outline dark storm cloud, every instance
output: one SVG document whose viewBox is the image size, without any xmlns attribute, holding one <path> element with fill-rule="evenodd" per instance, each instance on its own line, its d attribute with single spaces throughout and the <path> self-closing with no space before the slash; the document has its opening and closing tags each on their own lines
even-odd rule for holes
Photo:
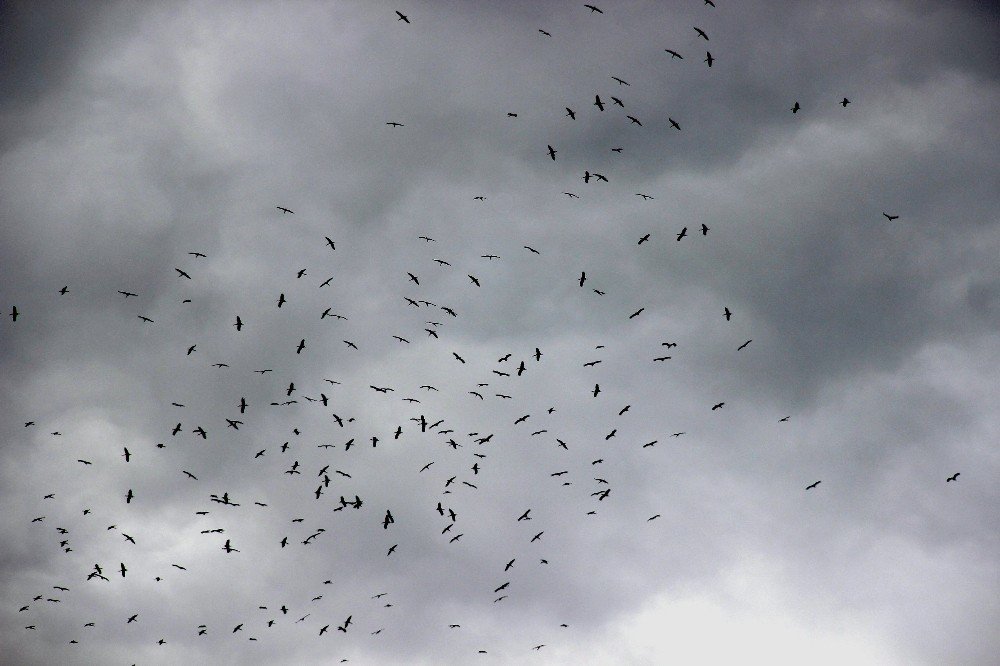
<svg viewBox="0 0 1000 666">
<path fill-rule="evenodd" d="M 1 524 L 0 623 L 18 664 L 52 660 L 319 663 L 346 656 L 357 662 L 466 663 L 484 648 L 500 663 L 660 662 L 695 658 L 649 623 L 698 617 L 678 632 L 740 639 L 738 616 L 752 612 L 848 660 L 899 663 L 986 662 L 996 646 L 987 629 L 995 623 L 995 461 L 989 452 L 997 358 L 996 120 L 995 11 L 987 4 L 789 2 L 667 8 L 658 3 L 602 4 L 603 15 L 574 4 L 455 2 L 398 7 L 412 23 L 368 3 L 84 5 L 5 5 L 3 84 L 19 92 L 3 102 L 0 281 L 4 453 L 0 481 L 10 518 Z M 802 661 L 803 648 L 772 641 L 772 662 Z M 322 500 L 311 495 L 325 464 L 339 470 Z M 59 604 L 29 601 L 53 585 L 71 587 Z M 456 432 L 447 436 L 419 432 L 420 413 Z M 364 497 L 365 508 L 332 513 L 340 495 Z M 316 634 L 354 614 L 352 633 Z M 110 571 L 110 582 L 84 580 L 95 561 Z M 434 510 L 438 500 L 458 513 L 454 528 Z M 207 498 L 224 491 L 242 506 L 225 508 Z M 584 170 L 608 175 L 609 183 L 583 182 Z M 719 616 L 686 612 L 707 603 Z M 413 309 L 404 296 L 436 303 Z"/>
</svg>

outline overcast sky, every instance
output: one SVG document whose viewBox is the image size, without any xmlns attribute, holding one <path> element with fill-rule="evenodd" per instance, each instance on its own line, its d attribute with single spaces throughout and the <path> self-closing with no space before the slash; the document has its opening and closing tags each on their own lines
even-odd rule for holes
<svg viewBox="0 0 1000 666">
<path fill-rule="evenodd" d="M 606 664 L 988 664 L 999 654 L 1000 302 L 998 12 L 992 2 L 600 1 L 598 13 L 577 2 L 404 2 L 3 3 L 0 12 L 0 447 L 0 651 L 8 664 Z"/>
</svg>

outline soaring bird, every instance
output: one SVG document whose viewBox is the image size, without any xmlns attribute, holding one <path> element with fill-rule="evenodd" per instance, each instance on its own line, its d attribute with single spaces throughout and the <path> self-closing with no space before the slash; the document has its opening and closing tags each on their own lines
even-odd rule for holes
<svg viewBox="0 0 1000 666">
<path fill-rule="evenodd" d="M 693 28 L 698 34 L 700 36 L 706 40 L 706 41 L 710 41 L 706 33 L 701 29 L 697 27 L 693 27 Z"/>
<path fill-rule="evenodd" d="M 556 159 L 555 156 L 558 151 L 555 150 L 551 145 L 547 145 L 549 155 L 553 161 Z"/>
<path fill-rule="evenodd" d="M 849 98 L 844 97 L 840 104 L 844 107 L 846 108 L 846 107 L 850 102 Z"/>
<path fill-rule="evenodd" d="M 594 105 L 597 106 L 600 111 L 604 111 L 604 105 L 599 96 L 600 95 L 596 95 Z"/>
<path fill-rule="evenodd" d="M 410 22 L 407 16 L 398 11 L 394 12 L 398 15 L 397 21 L 403 21 L 409 24 Z"/>
<path fill-rule="evenodd" d="M 816 488 L 821 482 L 819 480 L 807 486 L 806 489 L 807 490 Z"/>
<path fill-rule="evenodd" d="M 597 7 L 593 5 L 588 4 L 584 4 L 584 7 L 590 9 L 593 14 L 594 12 L 603 14 L 603 11 Z"/>
<path fill-rule="evenodd" d="M 801 108 L 800 104 L 796 101 L 791 109 L 792 113 L 794 114 L 798 112 Z"/>
<path fill-rule="evenodd" d="M 664 49 L 665 51 L 671 55 L 671 59 L 683 59 L 683 56 L 677 52 L 673 50 L 669 49 Z"/>
<path fill-rule="evenodd" d="M 889 222 L 899 218 L 899 215 L 890 215 L 884 212 L 883 211 L 883 216 L 885 216 Z"/>
<path fill-rule="evenodd" d="M 729 309 L 728 307 L 724 307 L 724 315 L 726 320 L 728 321 L 731 319 L 732 313 Z"/>
<path fill-rule="evenodd" d="M 569 107 L 565 107 L 567 113 L 566 115 L 575 120 L 576 118 L 575 112 L 571 109 Z"/>
<path fill-rule="evenodd" d="M 294 214 L 294 211 L 291 210 L 287 208 L 280 206 L 276 206 L 277 209 L 283 212 L 283 214 Z"/>
<path fill-rule="evenodd" d="M 704 61 L 705 62 L 707 63 L 708 67 L 712 67 L 713 63 L 715 59 L 709 51 L 706 51 L 706 57 Z"/>
<path fill-rule="evenodd" d="M 957 477 L 961 474 L 957 472 L 951 476 L 946 479 L 946 483 L 947 482 L 957 481 Z"/>
</svg>

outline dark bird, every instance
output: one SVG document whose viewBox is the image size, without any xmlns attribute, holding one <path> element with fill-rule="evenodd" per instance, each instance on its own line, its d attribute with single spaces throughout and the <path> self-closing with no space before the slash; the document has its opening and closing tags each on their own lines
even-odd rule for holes
<svg viewBox="0 0 1000 666">
<path fill-rule="evenodd" d="M 623 149 L 622 147 L 614 147 L 610 149 L 613 152 L 622 153 Z"/>
<path fill-rule="evenodd" d="M 60 289 L 58 293 L 61 295 L 65 295 L 68 291 L 68 284 Z"/>
<path fill-rule="evenodd" d="M 594 12 L 603 14 L 603 11 L 597 7 L 593 5 L 588 4 L 584 4 L 584 7 L 590 9 L 593 14 Z"/>
<path fill-rule="evenodd" d="M 198 258 L 205 258 L 208 256 L 200 252 L 188 252 L 188 254 L 194 256 Z"/>
<path fill-rule="evenodd" d="M 596 360 L 594 361 L 588 362 L 583 364 L 583 367 L 592 367 L 602 362 L 602 360 Z"/>
<path fill-rule="evenodd" d="M 398 11 L 394 12 L 398 15 L 397 21 L 401 20 L 409 24 L 410 22 L 407 16 Z"/>
<path fill-rule="evenodd" d="M 642 123 L 636 118 L 630 115 L 625 116 L 634 124 L 636 124 L 642 127 Z"/>
<path fill-rule="evenodd" d="M 681 130 L 681 128 L 679 124 L 673 119 L 668 117 L 668 120 L 670 124 L 673 128 L 677 130 Z"/>
<path fill-rule="evenodd" d="M 335 250 L 335 244 L 333 240 L 328 237 L 324 236 L 326 243 L 330 246 L 332 250 Z"/>
<path fill-rule="evenodd" d="M 731 320 L 732 313 L 729 309 L 728 307 L 724 307 L 724 316 L 727 321 Z"/>
<path fill-rule="evenodd" d="M 703 37 L 706 41 L 710 41 L 706 33 L 701 29 L 697 27 L 692 28 L 697 32 L 699 36 Z"/>
<path fill-rule="evenodd" d="M 752 343 L 752 340 L 747 340 L 747 341 L 738 347 L 737 351 L 741 350 L 750 344 L 751 341 Z"/>
<path fill-rule="evenodd" d="M 280 206 L 276 206 L 277 209 L 283 212 L 283 214 L 294 214 L 294 211 L 291 210 L 287 208 Z"/>
<path fill-rule="evenodd" d="M 849 98 L 844 97 L 840 104 L 844 107 L 846 108 L 846 107 L 850 102 Z"/>
<path fill-rule="evenodd" d="M 544 533 L 544 531 L 542 532 L 540 532 L 534 536 L 531 540 L 531 542 L 533 542 L 539 540 Z"/>
<path fill-rule="evenodd" d="M 299 344 L 297 346 L 296 353 L 300 355 L 301 351 L 305 348 L 305 340 L 301 339 Z"/>
<path fill-rule="evenodd" d="M 636 193 L 636 196 L 640 196 L 641 197 L 645 200 L 649 200 L 653 199 L 653 197 L 645 194 L 640 193 Z"/>
<path fill-rule="evenodd" d="M 657 514 L 647 519 L 647 522 L 649 522 L 656 519 L 660 517 L 660 514 Z"/>
<path fill-rule="evenodd" d="M 800 104 L 796 101 L 791 109 L 792 113 L 794 114 L 798 112 L 801 108 Z"/>
<path fill-rule="evenodd" d="M 947 478 L 946 481 L 947 482 L 957 481 L 957 477 L 961 474 L 959 473 L 955 473 L 955 474 Z"/>
<path fill-rule="evenodd" d="M 477 278 L 471 275 L 467 275 L 470 279 L 477 287 L 481 286 L 480 283 Z"/>
<path fill-rule="evenodd" d="M 184 271 L 180 269 L 175 267 L 175 271 L 182 277 L 184 277 L 190 280 L 192 279 L 190 275 Z"/>
<path fill-rule="evenodd" d="M 120 290 L 119 289 L 117 293 L 122 294 L 126 299 L 131 296 L 137 296 L 137 294 L 130 292 Z"/>
<path fill-rule="evenodd" d="M 556 158 L 555 156 L 558 151 L 555 150 L 551 145 L 547 145 L 549 157 L 553 160 L 554 162 Z"/>
<path fill-rule="evenodd" d="M 528 520 L 532 520 L 529 516 L 531 509 L 527 509 L 517 520 L 517 521 Z"/>
<path fill-rule="evenodd" d="M 712 411 L 714 411 L 720 409 L 725 403 L 726 402 L 721 402 L 714 405 L 713 404 Z"/>
<path fill-rule="evenodd" d="M 565 114 L 575 120 L 576 119 L 575 112 L 571 109 L 569 107 L 565 107 L 567 114 Z"/>
<path fill-rule="evenodd" d="M 663 361 L 670 360 L 673 358 L 670 356 L 664 356 L 662 357 L 657 357 L 652 360 L 654 361 L 661 362 Z"/>
<path fill-rule="evenodd" d="M 464 364 L 467 362 L 460 356 L 457 353 L 453 352 L 452 352 L 454 357 L 458 360 Z"/>
<path fill-rule="evenodd" d="M 279 293 L 279 299 L 277 299 L 277 302 L 279 309 L 286 301 L 285 297 L 283 293 Z"/>
<path fill-rule="evenodd" d="M 663 49 L 670 54 L 672 59 L 683 59 L 683 56 L 677 52 L 673 50 L 669 49 Z"/>
<path fill-rule="evenodd" d="M 124 453 L 122 454 L 125 459 L 126 463 L 130 461 L 131 454 L 127 447 L 124 447 Z"/>
<path fill-rule="evenodd" d="M 236 549 L 231 547 L 230 541 L 228 538 L 222 548 L 227 553 L 236 552 L 240 552 L 240 551 Z"/>
<path fill-rule="evenodd" d="M 686 236 L 687 232 L 687 227 L 683 227 L 685 228 L 682 228 L 681 232 L 677 234 L 676 240 L 679 241 Z"/>
<path fill-rule="evenodd" d="M 542 29 L 538 29 L 538 32 L 546 36 L 550 36 L 551 38 L 551 34 L 548 32 Z"/>
<path fill-rule="evenodd" d="M 569 192 L 564 192 L 562 193 L 566 195 L 570 198 L 579 198 L 579 196 L 573 193 Z"/>
<path fill-rule="evenodd" d="M 779 418 L 779 422 L 787 422 L 790 418 L 790 416 L 787 416 L 780 419 Z"/>
<path fill-rule="evenodd" d="M 619 83 L 620 86 L 629 86 L 631 85 L 627 82 L 615 76 L 611 76 L 612 79 Z"/>
<path fill-rule="evenodd" d="M 586 276 L 585 272 L 582 272 L 580 277 L 579 280 L 579 285 L 581 288 L 584 284 L 586 280 Z"/>
<path fill-rule="evenodd" d="M 706 57 L 704 61 L 711 68 L 715 59 L 709 51 L 706 51 Z"/>
<path fill-rule="evenodd" d="M 642 312 L 644 311 L 644 307 L 643 307 L 638 310 L 629 316 L 629 319 L 635 318 L 637 316 Z"/>
<path fill-rule="evenodd" d="M 241 331 L 242 327 L 243 327 L 243 323 L 240 317 L 240 316 L 237 315 L 235 324 L 234 325 L 237 329 L 237 331 Z"/>
<path fill-rule="evenodd" d="M 595 397 L 600 393 L 600 389 L 599 384 L 594 383 L 596 384 L 593 390 L 593 396 Z"/>
<path fill-rule="evenodd" d="M 594 105 L 598 107 L 600 111 L 604 111 L 604 105 L 599 96 L 600 95 L 596 95 L 595 97 L 595 101 Z"/>
<path fill-rule="evenodd" d="M 392 127 L 402 127 L 405 125 L 404 124 L 396 122 L 386 122 L 385 124 Z"/>
<path fill-rule="evenodd" d="M 899 215 L 890 215 L 884 212 L 883 211 L 883 216 L 885 216 L 889 222 L 899 218 Z"/>
<path fill-rule="evenodd" d="M 701 226 L 701 229 L 703 236 L 707 236 L 707 234 L 710 229 L 708 226 L 703 223 Z"/>
<path fill-rule="evenodd" d="M 390 511 L 388 509 L 383 520 L 383 529 L 387 529 L 388 525 L 394 523 L 393 517 Z"/>
<path fill-rule="evenodd" d="M 821 483 L 821 481 L 817 481 L 807 486 L 806 489 L 807 490 L 815 488 Z"/>
<path fill-rule="evenodd" d="M 509 112 L 507 114 L 508 117 L 517 118 L 519 114 L 515 113 Z"/>
</svg>

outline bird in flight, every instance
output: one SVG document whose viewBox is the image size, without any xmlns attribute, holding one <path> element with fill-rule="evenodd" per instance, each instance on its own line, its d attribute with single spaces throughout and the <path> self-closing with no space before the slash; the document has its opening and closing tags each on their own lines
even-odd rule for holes
<svg viewBox="0 0 1000 666">
<path fill-rule="evenodd" d="M 697 27 L 692 28 L 697 32 L 699 36 L 703 38 L 707 41 L 709 41 L 709 39 L 706 33 L 701 29 Z"/>
<path fill-rule="evenodd" d="M 598 94 L 595 97 L 595 101 L 594 105 L 597 106 L 600 111 L 603 111 L 605 107 Z"/>
<path fill-rule="evenodd" d="M 131 296 L 137 296 L 137 294 L 130 292 L 120 290 L 119 289 L 117 293 L 122 294 L 126 299 Z"/>
<path fill-rule="evenodd" d="M 714 405 L 713 404 L 712 411 L 714 411 L 720 409 L 724 406 L 725 402 L 721 402 Z"/>
<path fill-rule="evenodd" d="M 682 228 L 681 232 L 677 234 L 676 240 L 679 241 L 687 235 L 687 227 L 683 227 L 685 228 Z"/>
<path fill-rule="evenodd" d="M 283 212 L 283 214 L 294 214 L 294 211 L 291 210 L 285 207 L 280 206 L 276 206 L 277 209 Z"/>
<path fill-rule="evenodd" d="M 565 107 L 567 114 L 565 114 L 575 120 L 576 118 L 575 112 L 571 109 L 569 107 Z"/>
<path fill-rule="evenodd" d="M 798 112 L 801 108 L 800 104 L 796 101 L 791 109 L 792 113 L 794 114 Z"/>
<path fill-rule="evenodd" d="M 808 490 L 816 488 L 821 482 L 822 481 L 817 481 L 805 487 L 807 491 Z"/>
<path fill-rule="evenodd" d="M 703 236 L 707 236 L 707 234 L 710 229 L 708 226 L 703 223 L 701 226 L 701 231 L 703 235 Z"/>
<path fill-rule="evenodd" d="M 899 215 L 890 215 L 887 213 L 883 212 L 883 216 L 885 216 L 889 222 L 899 218 Z"/>
<path fill-rule="evenodd" d="M 850 100 L 848 98 L 844 97 L 840 104 L 844 107 L 846 108 L 846 107 L 850 102 Z"/>
<path fill-rule="evenodd" d="M 555 156 L 558 151 L 555 150 L 551 145 L 547 145 L 549 155 L 553 161 L 557 158 Z"/>
<path fill-rule="evenodd" d="M 234 325 L 234 327 L 238 330 L 236 331 L 241 331 L 242 327 L 243 327 L 243 323 L 239 315 L 236 316 L 236 321 Z"/>
<path fill-rule="evenodd" d="M 640 196 L 641 197 L 645 200 L 650 200 L 655 198 L 651 196 L 641 193 L 636 193 L 636 196 Z"/>
<path fill-rule="evenodd" d="M 190 280 L 192 279 L 190 275 L 184 271 L 180 269 L 175 267 L 175 271 L 180 275 L 178 276 L 184 277 Z"/>
<path fill-rule="evenodd" d="M 409 24 L 410 22 L 407 16 L 398 11 L 394 12 L 398 15 L 397 21 L 403 21 Z"/>
<path fill-rule="evenodd" d="M 752 340 L 747 340 L 747 341 L 738 347 L 737 351 L 741 350 L 749 345 Z"/>
<path fill-rule="evenodd" d="M 636 124 L 642 127 L 642 123 L 636 118 L 630 115 L 625 116 L 634 124 Z"/>
<path fill-rule="evenodd" d="M 709 51 L 706 51 L 706 57 L 704 61 L 711 68 L 715 59 Z"/>
<path fill-rule="evenodd" d="M 405 126 L 401 123 L 395 122 L 386 122 L 385 124 L 392 127 L 401 127 Z"/>
<path fill-rule="evenodd" d="M 732 313 L 729 309 L 728 307 L 724 307 L 724 316 L 727 321 L 731 320 Z"/>
<path fill-rule="evenodd" d="M 619 83 L 620 86 L 624 85 L 625 86 L 630 86 L 630 83 L 627 82 L 615 76 L 611 76 L 612 79 Z"/>
<path fill-rule="evenodd" d="M 670 124 L 674 129 L 679 130 L 681 129 L 680 125 L 673 119 L 668 117 L 668 120 Z"/>
<path fill-rule="evenodd" d="M 538 32 L 546 36 L 547 36 L 551 37 L 551 33 L 548 32 L 542 29 L 538 29 Z"/>
<path fill-rule="evenodd" d="M 683 56 L 677 52 L 673 50 L 669 49 L 664 49 L 665 51 L 671 55 L 671 59 L 683 59 Z"/>
<path fill-rule="evenodd" d="M 603 14 L 603 11 L 597 7 L 593 5 L 588 4 L 584 4 L 584 7 L 590 9 L 593 14 L 594 12 Z"/>
<path fill-rule="evenodd" d="M 947 482 L 957 481 L 957 477 L 961 474 L 957 472 L 956 473 L 946 479 L 946 483 Z"/>
</svg>

